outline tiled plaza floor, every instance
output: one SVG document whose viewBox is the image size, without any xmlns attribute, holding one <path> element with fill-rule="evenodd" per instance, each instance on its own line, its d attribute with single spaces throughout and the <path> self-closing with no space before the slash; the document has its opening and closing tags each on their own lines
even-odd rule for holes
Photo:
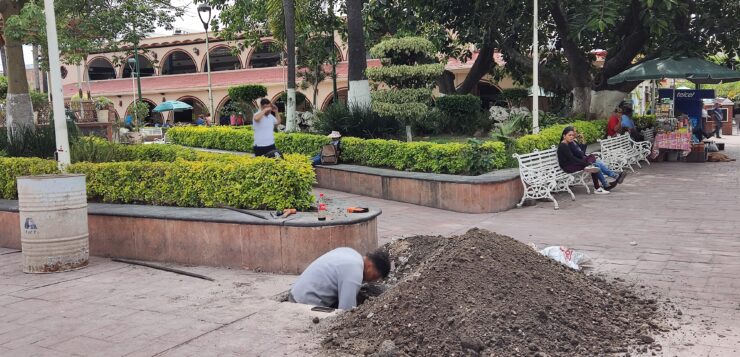
<svg viewBox="0 0 740 357">
<path fill-rule="evenodd" d="M 609 196 L 593 196 L 577 190 L 577 201 L 572 202 L 563 195 L 558 196 L 561 209 L 555 212 L 549 202 L 496 214 L 473 215 L 463 214 L 323 190 L 329 197 L 340 197 L 384 209 L 378 226 L 382 244 L 400 236 L 423 234 L 457 234 L 477 226 L 541 245 L 566 245 L 586 252 L 593 258 L 596 271 L 619 277 L 670 298 L 683 312 L 681 329 L 660 338 L 665 356 L 740 356 L 740 164 L 734 163 L 662 163 L 642 168 Z M 140 267 L 134 267 L 95 257 L 88 268 L 74 272 L 49 275 L 27 275 L 20 272 L 20 253 L 0 248 L 0 356 L 130 356 L 301 355 L 313 353 L 319 332 L 310 320 L 315 314 L 303 306 L 276 303 L 271 297 L 288 288 L 294 277 L 206 267 L 182 268 L 216 278 L 216 283 Z M 727 137 L 727 154 L 740 158 L 740 137 Z"/>
</svg>

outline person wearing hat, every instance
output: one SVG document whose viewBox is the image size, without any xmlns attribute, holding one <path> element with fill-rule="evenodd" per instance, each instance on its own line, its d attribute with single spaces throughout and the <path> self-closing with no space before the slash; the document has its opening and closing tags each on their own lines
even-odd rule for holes
<svg viewBox="0 0 740 357">
<path fill-rule="evenodd" d="M 322 162 L 322 157 L 333 156 L 336 158 L 335 163 L 338 163 L 341 152 L 341 133 L 337 131 L 332 131 L 327 137 L 331 139 L 330 143 L 323 146 L 322 147 L 319 153 L 312 158 L 312 162 L 314 166 L 322 164 L 326 162 Z"/>
</svg>

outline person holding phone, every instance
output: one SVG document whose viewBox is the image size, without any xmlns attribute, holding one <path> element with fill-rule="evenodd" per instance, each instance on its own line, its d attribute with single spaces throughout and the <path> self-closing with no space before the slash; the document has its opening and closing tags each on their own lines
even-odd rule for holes
<svg viewBox="0 0 740 357">
<path fill-rule="evenodd" d="M 276 126 L 280 124 L 280 116 L 278 107 L 268 99 L 264 98 L 260 100 L 260 109 L 254 114 L 253 121 L 253 130 L 254 134 L 253 147 L 253 151 L 256 157 L 265 156 L 269 153 L 276 150 L 274 135 L 274 130 Z"/>
</svg>

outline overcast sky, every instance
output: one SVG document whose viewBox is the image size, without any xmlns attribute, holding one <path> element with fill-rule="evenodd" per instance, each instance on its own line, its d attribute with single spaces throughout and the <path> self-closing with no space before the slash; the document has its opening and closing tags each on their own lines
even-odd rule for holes
<svg viewBox="0 0 740 357">
<path fill-rule="evenodd" d="M 176 28 L 180 29 L 187 33 L 202 32 L 203 30 L 203 26 L 198 16 L 195 4 L 190 0 L 172 0 L 172 5 L 185 7 L 186 12 L 183 18 L 176 22 Z M 24 46 L 24 55 L 26 64 L 33 64 L 33 59 L 32 52 L 30 46 Z M 150 36 L 161 36 L 172 35 L 173 31 L 171 30 L 166 30 L 163 28 L 159 28 Z M 215 11 L 213 16 L 216 16 Z"/>
</svg>

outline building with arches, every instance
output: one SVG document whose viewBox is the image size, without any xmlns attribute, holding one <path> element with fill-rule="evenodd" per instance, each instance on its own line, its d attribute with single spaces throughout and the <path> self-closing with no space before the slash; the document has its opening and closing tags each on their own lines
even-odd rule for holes
<svg viewBox="0 0 740 357">
<path fill-rule="evenodd" d="M 286 90 L 287 71 L 284 51 L 276 46 L 272 38 L 264 38 L 259 46 L 237 51 L 238 43 L 225 41 L 214 37 L 209 38 L 210 49 L 205 46 L 205 32 L 146 38 L 140 45 L 139 59 L 142 98 L 152 106 L 167 100 L 183 100 L 193 105 L 194 109 L 183 113 L 150 114 L 146 120 L 155 121 L 183 122 L 209 112 L 211 105 L 208 95 L 207 62 L 206 53 L 210 51 L 213 98 L 213 110 L 218 118 L 229 102 L 228 88 L 235 85 L 260 84 L 267 86 L 269 98 L 277 101 L 278 106 L 283 105 L 282 97 Z M 70 98 L 81 90 L 90 93 L 92 97 L 105 96 L 114 102 L 115 117 L 126 118 L 129 107 L 136 97 L 137 87 L 134 76 L 135 64 L 129 61 L 133 56 L 130 51 L 117 53 L 98 53 L 90 55 L 84 65 L 76 66 L 64 65 L 62 69 L 65 98 Z M 327 79 L 318 85 L 315 103 L 313 98 L 314 88 L 310 87 L 301 93 L 298 110 L 323 109 L 336 100 L 347 101 L 347 47 L 338 34 L 333 41 L 340 61 L 337 66 L 337 77 L 338 98 L 334 98 L 331 79 Z M 500 81 L 494 84 L 485 79 L 473 93 L 481 96 L 485 107 L 494 104 L 500 89 L 514 86 L 510 80 Z M 455 85 L 462 83 L 475 58 L 464 64 L 450 59 L 446 69 L 455 75 Z M 368 59 L 368 67 L 381 66 L 378 60 Z M 503 59 L 497 54 L 495 60 L 501 64 Z"/>
</svg>

